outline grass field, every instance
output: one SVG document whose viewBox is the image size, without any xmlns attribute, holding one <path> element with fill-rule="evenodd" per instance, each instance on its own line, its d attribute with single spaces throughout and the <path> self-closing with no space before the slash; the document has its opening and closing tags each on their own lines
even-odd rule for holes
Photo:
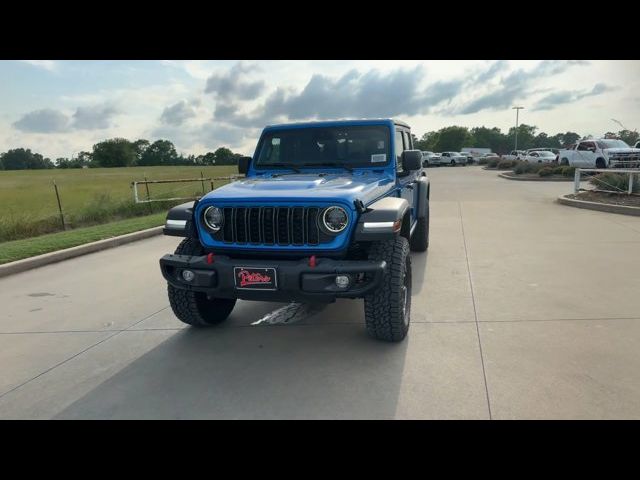
<svg viewBox="0 0 640 480">
<path fill-rule="evenodd" d="M 80 245 L 87 243 L 117 236 L 161 225 L 165 222 L 165 212 L 151 215 L 112 222 L 107 224 L 75 229 L 68 231 L 44 235 L 32 238 L 0 243 L 0 264 L 6 263 L 34 256 Z"/>
<path fill-rule="evenodd" d="M 190 167 L 143 167 L 52 170 L 0 171 L 0 242 L 32 237 L 62 230 L 53 182 L 57 183 L 66 224 L 72 228 L 83 226 L 102 224 L 116 220 L 165 211 L 170 204 L 166 202 L 135 205 L 133 199 L 132 181 L 148 179 L 152 180 L 198 178 L 201 173 L 206 177 L 219 177 L 237 174 L 237 166 Z M 186 197 L 202 194 L 202 184 L 198 183 L 149 185 L 150 198 Z M 138 186 L 139 194 L 143 199 L 146 195 L 145 186 Z M 214 184 L 215 189 L 227 181 L 219 181 Z M 205 191 L 210 191 L 210 182 L 205 182 Z"/>
</svg>

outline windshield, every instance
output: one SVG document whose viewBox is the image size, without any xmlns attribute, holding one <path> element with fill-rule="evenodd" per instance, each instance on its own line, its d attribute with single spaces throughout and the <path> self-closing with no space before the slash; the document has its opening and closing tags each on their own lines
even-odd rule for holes
<svg viewBox="0 0 640 480">
<path fill-rule="evenodd" d="M 603 149 L 608 148 L 631 148 L 628 144 L 621 140 L 609 139 L 605 140 L 603 140 L 597 141 L 598 146 Z"/>
<path fill-rule="evenodd" d="M 389 129 L 384 126 L 341 126 L 339 127 L 316 127 L 268 131 L 263 136 L 260 144 L 256 167 L 271 167 L 286 166 L 302 167 L 325 166 L 342 166 L 351 167 L 378 166 L 386 164 L 389 159 Z"/>
<path fill-rule="evenodd" d="M 555 157 L 556 156 L 553 152 L 549 151 L 539 151 L 537 152 L 539 156 L 551 157 Z"/>
</svg>

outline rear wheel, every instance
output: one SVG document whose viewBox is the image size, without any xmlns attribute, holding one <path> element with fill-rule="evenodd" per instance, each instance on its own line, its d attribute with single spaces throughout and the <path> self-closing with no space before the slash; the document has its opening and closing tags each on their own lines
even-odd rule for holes
<svg viewBox="0 0 640 480">
<path fill-rule="evenodd" d="M 369 253 L 369 260 L 384 260 L 387 264 L 387 270 L 378 288 L 364 298 L 366 328 L 369 334 L 376 339 L 391 342 L 398 342 L 403 340 L 407 334 L 410 322 L 411 296 L 411 259 L 409 253 L 409 244 L 406 238 L 399 236 L 393 239 L 373 243 Z"/>
<path fill-rule="evenodd" d="M 177 318 L 184 323 L 197 327 L 204 327 L 214 325 L 220 323 L 228 318 L 236 303 L 236 299 L 231 299 L 209 298 L 205 292 L 197 292 L 176 288 L 169 284 L 168 287 L 168 295 L 171 307 Z M 181 242 L 176 249 L 175 254 L 198 256 L 204 255 L 204 252 L 198 240 L 196 239 L 187 238 Z"/>
<path fill-rule="evenodd" d="M 596 161 L 596 168 L 600 169 L 604 169 L 607 168 L 606 165 L 605 160 L 601 158 L 598 158 Z"/>
</svg>

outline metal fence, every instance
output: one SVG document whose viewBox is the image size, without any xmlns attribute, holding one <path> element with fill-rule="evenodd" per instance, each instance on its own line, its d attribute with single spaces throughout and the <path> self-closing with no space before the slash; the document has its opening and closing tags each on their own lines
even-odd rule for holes
<svg viewBox="0 0 640 480">
<path fill-rule="evenodd" d="M 634 180 L 634 176 L 638 175 L 640 179 L 640 169 L 608 169 L 586 168 L 575 168 L 574 185 L 574 193 L 577 194 L 580 190 L 580 184 L 582 173 L 608 173 L 625 174 L 629 175 L 628 183 L 625 191 L 616 185 L 611 184 L 602 179 L 599 179 L 599 183 L 606 185 L 612 188 L 611 190 L 599 189 L 599 191 L 614 193 L 626 193 L 631 195 L 633 191 Z"/>
<path fill-rule="evenodd" d="M 244 177 L 244 175 L 233 175 L 222 177 L 204 177 L 202 176 L 198 178 L 163 180 L 149 180 L 145 179 L 140 181 L 135 181 L 131 183 L 135 204 L 145 203 L 184 200 L 194 200 L 204 195 L 209 191 L 214 190 L 216 181 L 233 181 Z M 200 183 L 201 187 L 202 195 L 194 195 L 156 198 L 151 198 L 149 185 L 166 184 L 186 184 Z M 144 185 L 146 190 L 142 199 L 138 190 L 138 185 Z M 181 189 L 175 189 L 173 192 L 179 191 Z M 209 189 L 207 192 L 207 186 Z"/>
</svg>

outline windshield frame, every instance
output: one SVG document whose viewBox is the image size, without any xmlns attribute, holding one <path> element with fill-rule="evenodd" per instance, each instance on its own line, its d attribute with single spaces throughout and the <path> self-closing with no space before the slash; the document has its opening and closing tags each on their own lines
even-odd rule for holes
<svg viewBox="0 0 640 480">
<path fill-rule="evenodd" d="M 310 162 L 303 158 L 290 163 L 294 167 L 298 169 L 328 169 L 383 168 L 388 168 L 395 160 L 395 155 L 391 153 L 392 149 L 391 141 L 392 141 L 390 129 L 386 124 L 347 124 L 343 125 L 331 125 L 307 126 L 303 128 L 288 128 L 284 126 L 281 128 L 270 128 L 263 131 L 257 146 L 252 163 L 252 167 L 256 170 L 278 170 L 287 169 L 293 167 L 273 165 L 259 162 L 266 142 L 275 136 L 282 133 L 293 134 L 300 132 L 306 133 L 310 130 L 323 130 L 327 131 L 336 130 L 353 130 L 376 129 L 384 134 L 385 148 L 384 153 L 386 157 L 385 162 L 343 162 L 334 159 L 335 165 L 328 165 L 321 162 Z M 312 165 L 312 163 L 317 163 L 317 165 Z"/>
</svg>

